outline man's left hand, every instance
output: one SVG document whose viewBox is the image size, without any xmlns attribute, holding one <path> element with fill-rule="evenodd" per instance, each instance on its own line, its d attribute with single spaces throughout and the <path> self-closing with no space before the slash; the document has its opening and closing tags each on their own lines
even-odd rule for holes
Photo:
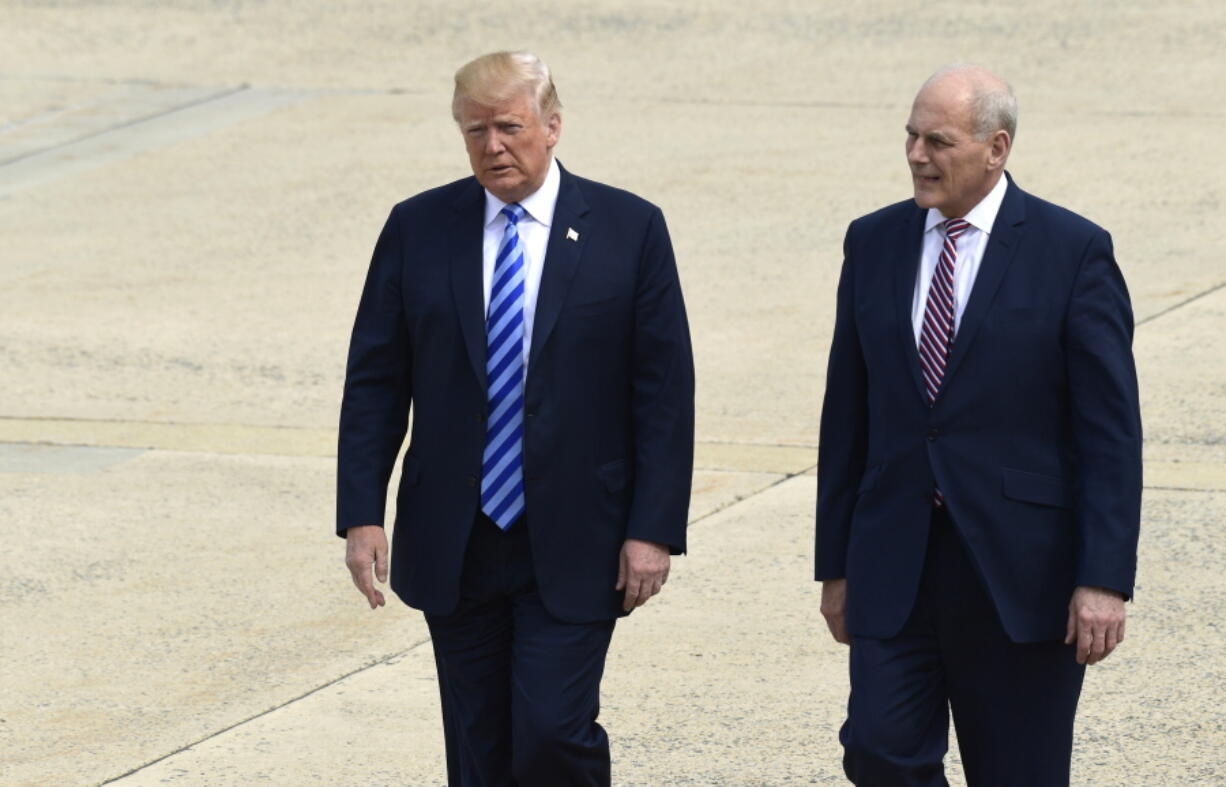
<svg viewBox="0 0 1226 787">
<path fill-rule="evenodd" d="M 654 542 L 635 539 L 626 539 L 622 548 L 619 559 L 619 573 L 615 590 L 625 590 L 624 610 L 629 611 L 646 603 L 649 598 L 659 593 L 669 574 L 670 558 L 668 547 Z"/>
<path fill-rule="evenodd" d="M 1095 587 L 1080 586 L 1075 589 L 1070 603 L 1065 644 L 1076 643 L 1076 659 L 1078 663 L 1093 665 L 1106 658 L 1125 637 L 1125 601 L 1123 595 L 1113 590 Z"/>
</svg>

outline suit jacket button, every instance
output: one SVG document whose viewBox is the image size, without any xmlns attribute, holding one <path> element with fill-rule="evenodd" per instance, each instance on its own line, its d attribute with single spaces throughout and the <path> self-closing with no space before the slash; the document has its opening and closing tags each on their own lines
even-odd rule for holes
<svg viewBox="0 0 1226 787">
<path fill-rule="evenodd" d="M 485 418 L 484 414 L 480 413 L 477 413 L 475 417 L 477 423 L 480 423 L 484 422 Z"/>
<path fill-rule="evenodd" d="M 933 428 L 928 431 L 927 436 L 927 440 L 931 442 L 937 440 L 938 430 L 935 428 Z"/>
<path fill-rule="evenodd" d="M 469 476 L 467 479 L 467 485 L 470 487 L 476 487 L 478 482 L 477 476 Z"/>
</svg>

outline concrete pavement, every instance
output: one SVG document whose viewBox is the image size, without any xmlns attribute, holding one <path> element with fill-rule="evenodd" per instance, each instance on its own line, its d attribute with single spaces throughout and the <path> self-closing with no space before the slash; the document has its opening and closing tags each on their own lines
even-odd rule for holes
<svg viewBox="0 0 1226 787">
<path fill-rule="evenodd" d="M 518 3 L 515 10 L 474 3 L 0 2 L 0 535 L 0 784 L 442 784 L 443 773 L 432 655 L 421 616 L 395 604 L 371 614 L 350 585 L 331 526 L 334 432 L 347 336 L 369 251 L 390 205 L 411 193 L 467 174 L 448 108 L 451 72 L 464 60 L 495 48 L 533 48 L 552 65 L 566 110 L 559 156 L 575 172 L 634 190 L 661 205 L 670 223 L 691 314 L 699 376 L 699 442 L 691 546 L 662 596 L 618 627 L 605 684 L 602 720 L 611 731 L 618 784 L 775 785 L 841 782 L 836 734 L 846 696 L 845 653 L 824 635 L 811 576 L 814 444 L 843 230 L 850 219 L 908 194 L 901 130 L 913 92 L 932 69 L 955 60 L 984 62 L 1015 84 L 1023 110 L 1011 171 L 1021 185 L 1109 228 L 1134 299 L 1146 435 L 1147 485 L 1138 589 L 1124 648 L 1088 675 L 1073 767 L 1079 786 L 1224 784 L 1226 633 L 1214 618 L 1226 599 L 1221 529 L 1226 513 L 1226 280 L 1222 201 L 1226 154 L 1219 139 L 1226 13 L 1208 0 L 1176 4 L 1035 2 L 999 7 L 947 2 L 788 3 Z"/>
</svg>

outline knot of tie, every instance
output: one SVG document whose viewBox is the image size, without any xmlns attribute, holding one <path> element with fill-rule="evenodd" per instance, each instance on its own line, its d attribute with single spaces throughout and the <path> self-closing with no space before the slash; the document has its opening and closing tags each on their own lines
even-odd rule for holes
<svg viewBox="0 0 1226 787">
<path fill-rule="evenodd" d="M 946 221 L 944 225 L 946 237 L 951 240 L 956 240 L 962 234 L 972 226 L 965 219 L 959 218 L 955 218 Z"/>
<path fill-rule="evenodd" d="M 503 207 L 500 212 L 506 217 L 508 222 L 512 224 L 517 224 L 520 219 L 525 215 L 525 210 L 519 203 L 512 203 Z"/>
</svg>

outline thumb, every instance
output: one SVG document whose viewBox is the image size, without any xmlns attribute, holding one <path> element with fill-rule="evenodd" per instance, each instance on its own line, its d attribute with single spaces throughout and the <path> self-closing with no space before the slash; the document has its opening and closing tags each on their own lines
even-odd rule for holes
<svg viewBox="0 0 1226 787">
<path fill-rule="evenodd" d="M 1071 606 L 1070 607 L 1066 627 L 1066 636 L 1063 644 L 1070 644 L 1075 641 L 1076 633 L 1076 617 L 1075 612 Z"/>
<path fill-rule="evenodd" d="M 614 589 L 619 591 L 624 589 L 626 584 L 626 556 L 624 550 L 619 555 L 619 566 L 617 582 Z"/>
</svg>

